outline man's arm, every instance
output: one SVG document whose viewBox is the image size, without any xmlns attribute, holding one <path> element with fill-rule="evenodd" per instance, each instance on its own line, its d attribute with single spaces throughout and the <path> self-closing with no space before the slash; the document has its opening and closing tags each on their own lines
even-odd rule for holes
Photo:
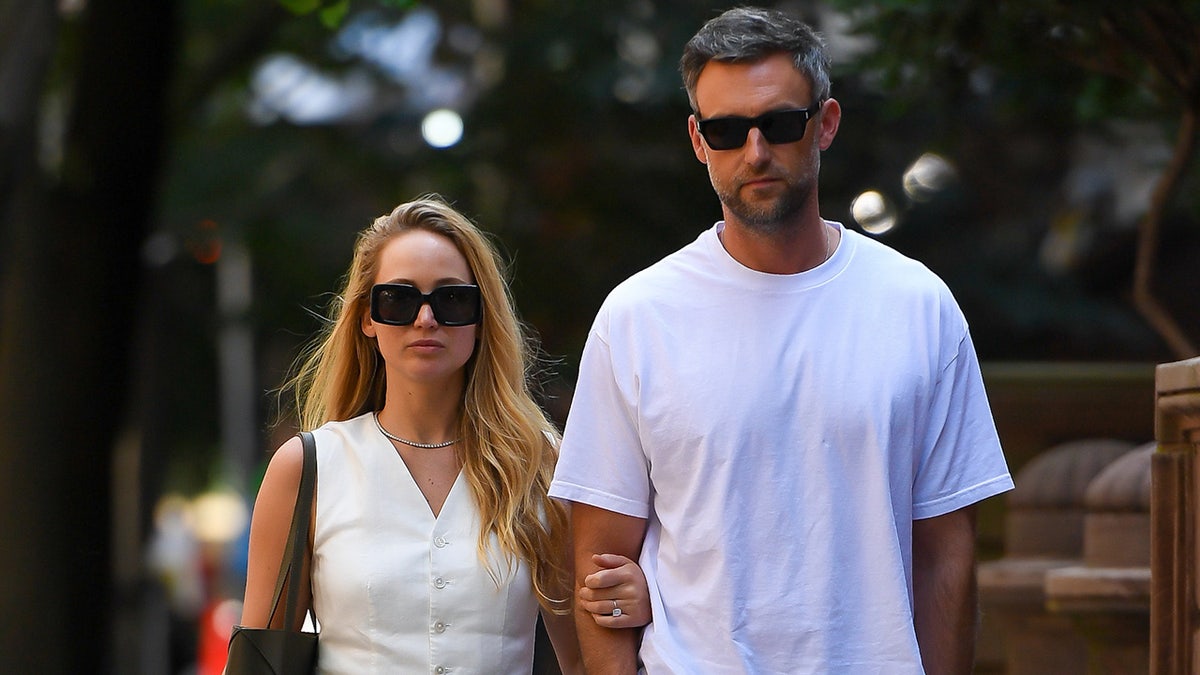
<svg viewBox="0 0 1200 675">
<path fill-rule="evenodd" d="M 611 553 L 623 555 L 633 560 L 638 560 L 646 529 L 646 520 L 579 503 L 572 503 L 571 515 L 575 568 L 576 592 L 585 587 L 584 578 L 601 568 L 591 559 L 594 554 Z M 577 599 L 575 603 L 575 621 L 584 664 L 589 675 L 634 675 L 637 671 L 637 656 L 640 628 L 602 628 Z"/>
<path fill-rule="evenodd" d="M 975 569 L 975 507 L 969 506 L 940 516 L 913 521 L 913 569 L 915 628 L 925 672 L 931 675 L 962 675 L 972 672 L 978 614 Z"/>
</svg>

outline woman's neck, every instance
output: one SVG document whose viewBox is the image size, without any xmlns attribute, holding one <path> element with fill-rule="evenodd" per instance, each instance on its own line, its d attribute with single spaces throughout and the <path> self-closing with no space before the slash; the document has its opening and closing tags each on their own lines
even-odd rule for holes
<svg viewBox="0 0 1200 675">
<path fill-rule="evenodd" d="M 425 443 L 436 443 L 457 438 L 462 411 L 462 386 L 414 386 L 410 383 L 400 383 L 401 386 L 389 387 L 384 407 L 379 413 L 379 421 L 388 432 L 416 442 Z"/>
</svg>

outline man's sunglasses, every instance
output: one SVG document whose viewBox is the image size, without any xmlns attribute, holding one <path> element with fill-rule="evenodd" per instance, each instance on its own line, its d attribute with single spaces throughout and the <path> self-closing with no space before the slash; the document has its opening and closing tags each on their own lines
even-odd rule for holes
<svg viewBox="0 0 1200 675">
<path fill-rule="evenodd" d="M 808 108 L 771 112 L 752 118 L 735 116 L 723 117 L 700 120 L 697 114 L 697 126 L 709 147 L 714 150 L 730 150 L 743 147 L 752 128 L 758 128 L 767 142 L 771 144 L 781 144 L 799 141 L 803 138 L 808 121 L 820 111 L 823 102 L 818 102 Z"/>
<path fill-rule="evenodd" d="M 435 320 L 442 326 L 462 326 L 475 324 L 480 321 L 482 312 L 480 290 L 477 285 L 448 285 L 439 287 L 424 295 L 414 285 L 397 283 L 381 283 L 373 286 L 371 292 L 371 317 L 373 321 L 387 325 L 404 326 L 414 324 L 422 305 L 429 303 Z"/>
</svg>

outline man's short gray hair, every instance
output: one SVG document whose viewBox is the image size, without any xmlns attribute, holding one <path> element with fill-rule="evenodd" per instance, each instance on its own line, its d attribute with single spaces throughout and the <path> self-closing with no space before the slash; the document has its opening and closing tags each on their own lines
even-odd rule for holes
<svg viewBox="0 0 1200 675">
<path fill-rule="evenodd" d="M 696 83 L 703 68 L 711 61 L 727 63 L 756 62 L 774 54 L 783 53 L 791 55 L 795 67 L 809 78 L 816 103 L 830 96 L 830 63 L 822 37 L 807 24 L 792 15 L 776 10 L 752 7 L 739 7 L 727 11 L 705 23 L 685 46 L 680 63 L 680 70 L 692 109 L 698 111 L 695 95 Z"/>
</svg>

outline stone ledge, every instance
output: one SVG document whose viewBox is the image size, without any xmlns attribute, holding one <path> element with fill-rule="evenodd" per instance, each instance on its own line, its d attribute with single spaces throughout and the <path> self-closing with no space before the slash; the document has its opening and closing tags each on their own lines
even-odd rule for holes
<svg viewBox="0 0 1200 675">
<path fill-rule="evenodd" d="M 1170 363 L 1158 364 L 1155 369 L 1155 385 L 1157 393 L 1162 394 L 1190 391 L 1200 391 L 1200 356 L 1192 359 Z"/>
<path fill-rule="evenodd" d="M 1075 566 L 1047 571 L 1045 582 L 1047 606 L 1051 611 L 1068 613 L 1091 612 L 1149 612 L 1151 569 L 1138 567 L 1124 568 L 1106 568 Z"/>
<path fill-rule="evenodd" d="M 1020 605 L 1033 605 L 1039 608 L 1043 607 L 1046 599 L 1045 582 L 1048 573 L 1053 570 L 1080 566 L 1081 561 L 1077 558 L 1004 558 L 998 560 L 979 563 L 977 570 L 978 589 L 981 603 L 999 608 Z"/>
</svg>

